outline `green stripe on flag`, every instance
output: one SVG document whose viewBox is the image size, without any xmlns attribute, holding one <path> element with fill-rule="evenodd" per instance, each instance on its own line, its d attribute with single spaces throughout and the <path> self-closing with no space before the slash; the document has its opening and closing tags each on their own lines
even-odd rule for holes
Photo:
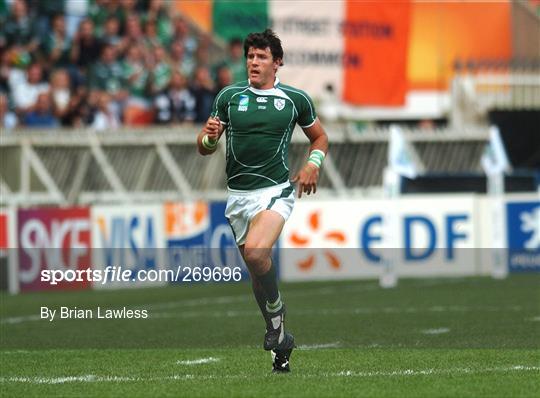
<svg viewBox="0 0 540 398">
<path fill-rule="evenodd" d="M 262 0 L 240 1 L 222 0 L 215 0 L 213 4 L 213 10 L 212 10 L 214 33 L 226 41 L 236 37 L 243 39 L 251 32 L 262 32 L 267 28 L 269 23 L 268 10 L 268 0 Z"/>
</svg>

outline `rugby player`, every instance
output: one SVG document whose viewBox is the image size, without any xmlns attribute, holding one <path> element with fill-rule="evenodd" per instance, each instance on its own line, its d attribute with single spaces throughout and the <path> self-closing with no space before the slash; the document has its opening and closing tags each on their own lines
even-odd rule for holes
<svg viewBox="0 0 540 398">
<path fill-rule="evenodd" d="M 229 221 L 237 244 L 250 273 L 254 295 L 266 323 L 263 347 L 272 353 L 274 372 L 290 372 L 289 360 L 294 346 L 294 338 L 284 327 L 285 306 L 279 291 L 275 268 L 272 263 L 271 250 L 293 208 L 296 183 L 299 199 L 303 193 L 309 195 L 316 192 L 320 169 L 328 148 L 328 138 L 317 116 L 311 98 L 301 90 L 281 83 L 276 75 L 278 70 L 283 64 L 283 51 L 280 39 L 272 30 L 268 29 L 263 32 L 249 34 L 244 41 L 244 53 L 247 64 L 248 80 L 225 87 L 216 96 L 211 114 L 197 138 L 198 150 L 203 155 L 209 155 L 215 152 L 221 135 L 225 132 L 226 140 L 226 172 L 229 195 L 225 215 Z M 296 123 L 300 126 L 311 143 L 308 161 L 294 177 L 290 180 L 288 162 L 288 149 Z"/>
</svg>

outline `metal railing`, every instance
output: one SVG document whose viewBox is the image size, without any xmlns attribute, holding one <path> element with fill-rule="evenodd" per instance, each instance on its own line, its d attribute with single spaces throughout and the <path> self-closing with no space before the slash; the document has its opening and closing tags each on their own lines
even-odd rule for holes
<svg viewBox="0 0 540 398">
<path fill-rule="evenodd" d="M 224 199 L 226 195 L 224 168 L 225 158 L 224 139 L 220 143 L 220 150 L 212 156 L 203 157 L 197 153 L 195 141 L 199 126 L 185 126 L 172 129 L 128 130 L 105 134 L 87 130 L 45 131 L 21 131 L 0 135 L 0 204 L 24 206 L 43 204 L 63 205 L 114 202 L 140 202 L 195 199 Z M 387 164 L 388 129 L 369 130 L 359 133 L 345 126 L 328 126 L 330 150 L 321 173 L 319 198 L 340 196 L 355 197 L 381 191 L 383 171 Z M 480 172 L 480 158 L 488 136 L 487 127 L 464 131 L 441 130 L 435 131 L 405 130 L 405 138 L 410 141 L 422 168 L 428 172 Z M 310 143 L 299 129 L 294 133 L 289 152 L 290 172 L 298 171 L 306 159 Z"/>
</svg>

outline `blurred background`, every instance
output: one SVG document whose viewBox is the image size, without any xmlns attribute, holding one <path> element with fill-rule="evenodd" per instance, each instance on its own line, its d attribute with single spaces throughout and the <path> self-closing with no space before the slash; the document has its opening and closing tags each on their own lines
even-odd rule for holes
<svg viewBox="0 0 540 398">
<path fill-rule="evenodd" d="M 392 274 L 419 276 L 476 275 L 540 270 L 540 1 L 457 2 L 253 1 L 73 0 L 0 0 L 0 206 L 1 287 L 12 291 L 48 289 L 35 271 L 53 266 L 53 257 L 30 256 L 24 248 L 59 248 L 65 257 L 73 247 L 88 249 L 88 253 L 74 256 L 77 268 L 90 262 L 90 247 L 235 247 L 222 214 L 227 193 L 224 173 L 225 147 L 208 159 L 197 155 L 195 137 L 209 114 L 214 97 L 224 86 L 247 79 L 242 41 L 247 33 L 272 27 L 282 40 L 286 59 L 278 74 L 281 82 L 301 88 L 312 96 L 330 139 L 330 151 L 321 172 L 320 189 L 314 199 L 299 202 L 279 244 L 285 248 L 334 247 L 364 250 L 341 259 L 322 253 L 320 263 L 305 253 L 281 263 L 285 280 L 338 279 L 388 276 L 391 285 Z M 390 261 L 380 268 L 381 256 L 367 249 L 373 245 L 380 248 L 417 248 L 420 252 L 406 252 L 406 260 L 422 266 L 401 268 Z M 289 151 L 292 173 L 306 161 L 309 144 L 299 129 Z M 496 255 L 464 253 L 459 261 L 447 252 L 452 247 L 510 249 Z M 440 259 L 424 262 L 439 247 L 448 250 Z M 337 227 L 341 234 L 324 235 Z M 386 235 L 369 228 L 383 227 Z M 356 265 L 367 259 L 366 269 Z"/>
</svg>

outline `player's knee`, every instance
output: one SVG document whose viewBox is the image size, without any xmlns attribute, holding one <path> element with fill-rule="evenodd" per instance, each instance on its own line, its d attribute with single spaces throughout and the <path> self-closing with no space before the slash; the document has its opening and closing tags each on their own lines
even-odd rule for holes
<svg viewBox="0 0 540 398">
<path fill-rule="evenodd" d="M 260 267 L 264 266 L 267 261 L 268 261 L 269 251 L 267 248 L 258 247 L 257 245 L 250 245 L 246 244 L 244 251 L 244 258 L 247 264 L 255 268 L 255 270 Z"/>
</svg>

